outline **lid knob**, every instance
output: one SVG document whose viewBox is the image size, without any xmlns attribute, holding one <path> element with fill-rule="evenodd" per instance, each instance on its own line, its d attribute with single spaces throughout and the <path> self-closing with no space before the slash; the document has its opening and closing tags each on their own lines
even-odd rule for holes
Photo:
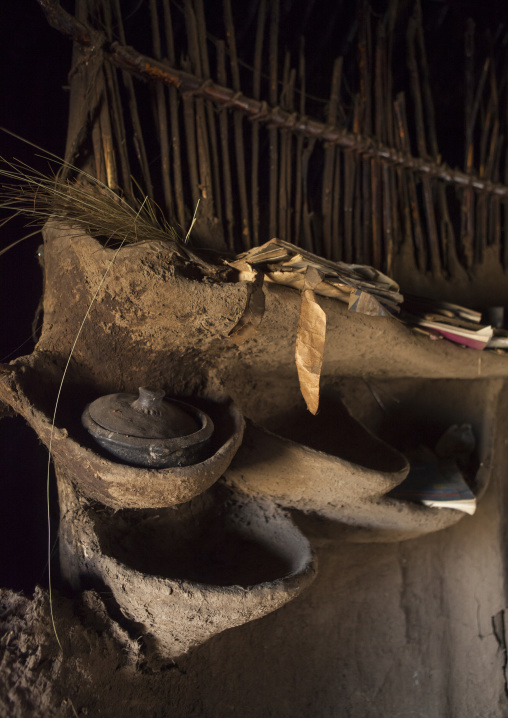
<svg viewBox="0 0 508 718">
<path fill-rule="evenodd" d="M 153 389 L 146 387 L 139 387 L 139 396 L 131 405 L 134 410 L 144 414 L 160 416 L 162 413 L 162 404 L 165 394 L 164 390 L 157 389 Z"/>
</svg>

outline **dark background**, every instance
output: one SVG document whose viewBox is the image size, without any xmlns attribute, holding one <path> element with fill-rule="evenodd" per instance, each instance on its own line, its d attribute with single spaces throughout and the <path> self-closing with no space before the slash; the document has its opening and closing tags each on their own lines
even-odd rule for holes
<svg viewBox="0 0 508 718">
<path fill-rule="evenodd" d="M 0 11 L 0 125 L 52 153 L 60 156 L 64 153 L 68 108 L 67 75 L 71 65 L 71 43 L 50 27 L 35 0 L 3 0 Z M 0 423 L 0 586 L 31 592 L 36 583 L 45 583 L 47 579 L 46 478 L 47 452 L 20 418 L 8 418 Z M 508 11 L 506 3 L 492 0 L 423 0 L 426 35 L 442 143 L 448 143 L 450 154 L 459 157 L 462 138 L 462 84 L 463 34 L 466 17 L 473 16 L 479 30 L 490 30 L 491 36 L 496 36 L 502 23 L 506 26 Z M 36 235 L 0 257 L 0 363 L 32 352 L 31 326 L 42 290 L 42 275 L 36 254 L 42 238 Z M 16 158 L 41 171 L 48 171 L 48 164 L 35 148 L 0 131 L 0 155 L 6 159 Z M 0 249 L 15 241 L 31 230 L 23 220 L 15 219 L 0 229 Z M 328 2 L 332 15 L 337 16 L 339 4 L 350 16 L 356 0 Z M 281 0 L 282 8 L 298 17 L 298 0 Z M 307 31 L 319 40 L 317 47 L 329 36 L 306 23 Z M 321 16 L 325 2 L 301 2 L 307 14 L 312 4 Z M 401 8 L 410 11 L 413 1 L 401 0 Z M 374 9 L 382 10 L 383 3 L 373 2 Z M 144 3 L 133 0 L 127 4 L 138 7 Z M 344 41 L 350 36 L 345 32 Z"/>
<path fill-rule="evenodd" d="M 0 125 L 53 153 L 60 155 L 64 152 L 68 109 L 68 94 L 64 88 L 71 62 L 71 43 L 50 27 L 35 0 L 17 0 L 2 3 L 0 11 Z M 47 453 L 33 432 L 21 418 L 7 418 L 0 423 L 0 586 L 31 593 L 35 584 L 47 582 L 46 477 Z M 32 352 L 31 326 L 42 290 L 42 275 L 36 251 L 43 238 L 39 235 L 23 242 L 0 257 L 0 361 L 4 362 Z M 35 148 L 0 132 L 0 155 L 7 160 L 16 158 L 42 171 L 48 171 L 48 165 Z M 0 249 L 8 245 L 34 229 L 26 226 L 27 220 L 15 219 L 0 229 Z"/>
</svg>

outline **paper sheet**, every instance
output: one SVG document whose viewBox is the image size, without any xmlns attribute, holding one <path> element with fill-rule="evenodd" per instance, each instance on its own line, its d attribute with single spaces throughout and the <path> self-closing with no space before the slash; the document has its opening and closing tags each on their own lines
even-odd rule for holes
<svg viewBox="0 0 508 718">
<path fill-rule="evenodd" d="M 303 289 L 305 282 L 305 276 L 303 272 L 267 271 L 264 277 L 269 281 L 291 287 L 299 290 Z M 318 285 L 314 288 L 314 293 L 336 299 L 345 303 L 349 303 L 351 288 L 347 287 L 340 288 L 331 284 L 325 280 L 321 280 Z"/>
<path fill-rule="evenodd" d="M 350 294 L 348 309 L 353 312 L 364 314 L 371 316 L 389 316 L 388 312 L 383 307 L 373 296 L 359 289 Z"/>
<path fill-rule="evenodd" d="M 319 386 L 324 350 L 326 334 L 326 315 L 324 311 L 315 300 L 314 289 L 322 280 L 321 276 L 315 268 L 308 268 L 305 275 L 305 284 L 302 293 L 301 306 L 296 339 L 295 357 L 301 391 L 310 412 L 316 415 L 319 404 Z"/>
</svg>

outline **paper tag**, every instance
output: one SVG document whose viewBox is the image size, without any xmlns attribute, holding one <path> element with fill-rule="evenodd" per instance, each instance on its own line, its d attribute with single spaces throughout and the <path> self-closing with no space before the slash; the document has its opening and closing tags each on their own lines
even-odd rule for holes
<svg viewBox="0 0 508 718">
<path fill-rule="evenodd" d="M 296 339 L 295 357 L 301 392 L 309 410 L 312 414 L 316 414 L 319 406 L 319 386 L 326 336 L 326 314 L 316 301 L 313 289 L 323 280 L 320 274 L 315 268 L 308 268 L 306 272 Z"/>
</svg>

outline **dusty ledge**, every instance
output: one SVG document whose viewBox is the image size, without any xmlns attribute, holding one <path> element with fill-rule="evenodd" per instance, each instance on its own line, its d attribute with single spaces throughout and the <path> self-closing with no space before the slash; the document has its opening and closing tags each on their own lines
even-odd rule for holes
<svg viewBox="0 0 508 718">
<path fill-rule="evenodd" d="M 189 385 L 209 380 L 223 385 L 230 394 L 243 395 L 244 413 L 256 419 L 246 406 L 257 401 L 249 386 L 255 383 L 257 392 L 262 391 L 262 380 L 270 386 L 273 373 L 296 392 L 299 385 L 293 359 L 301 295 L 296 290 L 264 283 L 266 309 L 257 334 L 239 347 L 230 342 L 229 334 L 242 315 L 247 303 L 248 292 L 246 282 L 214 282 L 185 277 L 175 268 L 171 250 L 161 243 L 148 242 L 124 247 L 119 252 L 75 350 L 75 361 L 94 374 L 97 382 L 121 384 L 125 376 L 141 386 L 149 373 L 156 378 L 169 363 L 172 367 L 175 385 Z M 327 316 L 327 332 L 322 375 L 324 382 L 329 377 L 347 376 L 447 378 L 471 379 L 508 376 L 508 356 L 466 349 L 445 340 L 435 341 L 415 333 L 396 319 L 352 314 L 339 301 L 317 297 Z M 38 349 L 67 355 L 92 297 L 115 252 L 83 233 L 53 222 L 45 227 L 45 275 L 44 326 Z M 235 385 L 242 378 L 243 392 Z"/>
<path fill-rule="evenodd" d="M 431 509 L 416 503 L 392 498 L 386 495 L 404 480 L 409 468 L 402 451 L 423 444 L 430 447 L 451 424 L 471 424 L 477 441 L 477 449 L 469 478 L 478 499 L 485 493 L 495 461 L 494 451 L 500 391 L 503 385 L 501 380 L 474 382 L 447 380 L 413 380 L 407 379 L 376 384 L 388 404 L 381 410 L 366 384 L 344 380 L 340 388 L 340 395 L 363 410 L 365 419 L 370 419 L 372 428 L 390 442 L 382 441 L 348 413 L 339 397 L 337 389 L 325 388 L 322 413 L 314 417 L 295 408 L 276 417 L 264 427 L 248 422 L 243 443 L 225 475 L 229 483 L 257 496 L 267 496 L 281 505 L 305 513 L 308 517 L 301 523 L 313 536 L 363 542 L 400 541 L 448 528 L 466 517 L 461 511 L 447 509 Z M 387 406 L 394 409 L 387 415 Z"/>
</svg>

